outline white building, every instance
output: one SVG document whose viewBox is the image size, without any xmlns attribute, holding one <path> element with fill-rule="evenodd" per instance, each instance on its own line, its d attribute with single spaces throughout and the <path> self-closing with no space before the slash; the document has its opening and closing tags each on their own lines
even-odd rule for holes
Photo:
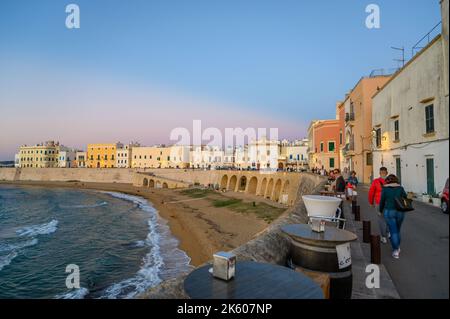
<svg viewBox="0 0 450 319">
<path fill-rule="evenodd" d="M 270 170 L 283 169 L 285 165 L 279 160 L 281 155 L 281 145 L 279 141 L 275 140 L 270 140 L 263 136 L 260 140 L 252 140 L 248 146 L 248 166 L 253 169 L 264 170 L 268 169 Z"/>
<path fill-rule="evenodd" d="M 224 166 L 224 152 L 217 146 L 194 146 L 190 153 L 190 166 L 194 168 L 209 169 L 215 169 Z"/>
<path fill-rule="evenodd" d="M 124 145 L 122 145 L 116 149 L 116 167 L 119 168 L 129 168 L 131 167 L 132 149 L 134 147 L 139 147 L 140 145 L 139 143 L 135 142 L 131 142 L 131 143 Z"/>
<path fill-rule="evenodd" d="M 373 164 L 375 177 L 381 165 L 387 167 L 389 172 L 399 176 L 403 185 L 407 191 L 411 191 L 417 194 L 424 193 L 435 193 L 441 191 L 449 175 L 449 129 L 448 36 L 448 0 L 444 0 L 443 5 L 443 34 L 436 37 L 418 53 L 399 71 L 374 95 L 373 100 L 372 118 L 374 139 Z"/>
<path fill-rule="evenodd" d="M 296 140 L 292 142 L 287 141 L 283 140 L 281 144 L 281 155 L 279 160 L 283 162 L 286 169 L 297 171 L 306 170 L 308 167 L 308 142 L 307 138 L 302 140 Z"/>
<path fill-rule="evenodd" d="M 58 167 L 63 168 L 70 168 L 74 166 L 74 163 L 76 159 L 76 155 L 77 151 L 64 146 L 59 146 L 58 161 Z"/>
<path fill-rule="evenodd" d="M 190 146 L 178 145 L 173 145 L 171 146 L 170 147 L 170 167 L 175 168 L 187 168 L 189 167 L 190 159 L 190 152 L 191 148 Z"/>
<path fill-rule="evenodd" d="M 249 158 L 248 145 L 245 145 L 241 146 L 236 146 L 234 149 L 234 167 L 238 169 L 247 169 L 251 168 L 249 161 Z"/>
<path fill-rule="evenodd" d="M 15 154 L 15 156 L 14 167 L 18 168 L 21 167 L 20 162 L 20 154 L 18 153 L 19 154 Z"/>
<path fill-rule="evenodd" d="M 75 158 L 76 163 L 76 167 L 81 168 L 86 168 L 87 154 L 86 152 L 82 151 L 77 151 L 76 154 L 76 160 Z"/>
</svg>

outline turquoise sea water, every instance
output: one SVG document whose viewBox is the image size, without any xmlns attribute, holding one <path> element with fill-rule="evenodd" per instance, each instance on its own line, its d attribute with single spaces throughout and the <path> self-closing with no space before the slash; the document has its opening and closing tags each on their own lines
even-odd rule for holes
<svg viewBox="0 0 450 319">
<path fill-rule="evenodd" d="M 165 221 L 158 216 L 157 212 L 148 201 L 142 198 L 121 193 L 22 186 L 0 185 L 0 298 L 132 298 L 146 289 L 189 270 L 189 257 L 182 251 L 177 248 L 178 242 L 170 233 Z M 66 284 L 66 267 L 70 264 L 78 265 L 80 272 L 80 289 L 67 289 Z"/>
</svg>

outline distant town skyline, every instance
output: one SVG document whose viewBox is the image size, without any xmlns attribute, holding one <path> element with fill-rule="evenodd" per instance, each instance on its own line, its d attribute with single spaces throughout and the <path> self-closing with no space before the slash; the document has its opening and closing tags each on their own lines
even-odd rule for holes
<svg viewBox="0 0 450 319">
<path fill-rule="evenodd" d="M 310 120 L 335 117 L 335 106 L 362 76 L 368 75 L 374 69 L 396 67 L 400 53 L 389 48 L 405 46 L 406 59 L 410 57 L 410 48 L 440 20 L 439 1 L 422 0 L 376 1 L 381 11 L 381 29 L 365 28 L 366 8 L 372 1 L 333 2 L 293 1 L 278 2 L 274 1 L 132 1 L 72 1 L 79 5 L 81 13 L 81 29 L 70 30 L 65 27 L 65 3 L 47 0 L 34 2 L 5 0 L 0 3 L 0 160 L 13 160 L 18 147 L 23 144 L 31 145 L 48 140 L 58 140 L 69 147 L 84 148 L 88 143 L 137 141 L 145 145 L 164 143 L 170 144 L 169 135 L 175 126 L 191 129 L 193 120 L 200 119 L 205 127 L 279 128 L 279 139 L 304 138 Z"/>
</svg>

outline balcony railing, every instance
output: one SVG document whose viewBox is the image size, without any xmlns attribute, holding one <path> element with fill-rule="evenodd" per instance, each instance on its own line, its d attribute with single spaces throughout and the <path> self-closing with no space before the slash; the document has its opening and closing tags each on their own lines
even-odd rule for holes
<svg viewBox="0 0 450 319">
<path fill-rule="evenodd" d="M 355 116 L 354 113 L 346 113 L 345 116 L 345 120 L 346 122 L 353 121 L 355 120 Z"/>
</svg>

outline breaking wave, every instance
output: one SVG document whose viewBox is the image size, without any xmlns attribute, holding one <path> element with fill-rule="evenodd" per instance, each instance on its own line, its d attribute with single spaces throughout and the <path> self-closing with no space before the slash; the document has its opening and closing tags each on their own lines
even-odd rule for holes
<svg viewBox="0 0 450 319">
<path fill-rule="evenodd" d="M 26 236 L 30 237 L 38 235 L 43 235 L 50 234 L 56 231 L 58 223 L 59 222 L 55 219 L 54 219 L 48 223 L 41 224 L 24 227 L 16 231 L 16 233 L 20 236 Z"/>
</svg>

